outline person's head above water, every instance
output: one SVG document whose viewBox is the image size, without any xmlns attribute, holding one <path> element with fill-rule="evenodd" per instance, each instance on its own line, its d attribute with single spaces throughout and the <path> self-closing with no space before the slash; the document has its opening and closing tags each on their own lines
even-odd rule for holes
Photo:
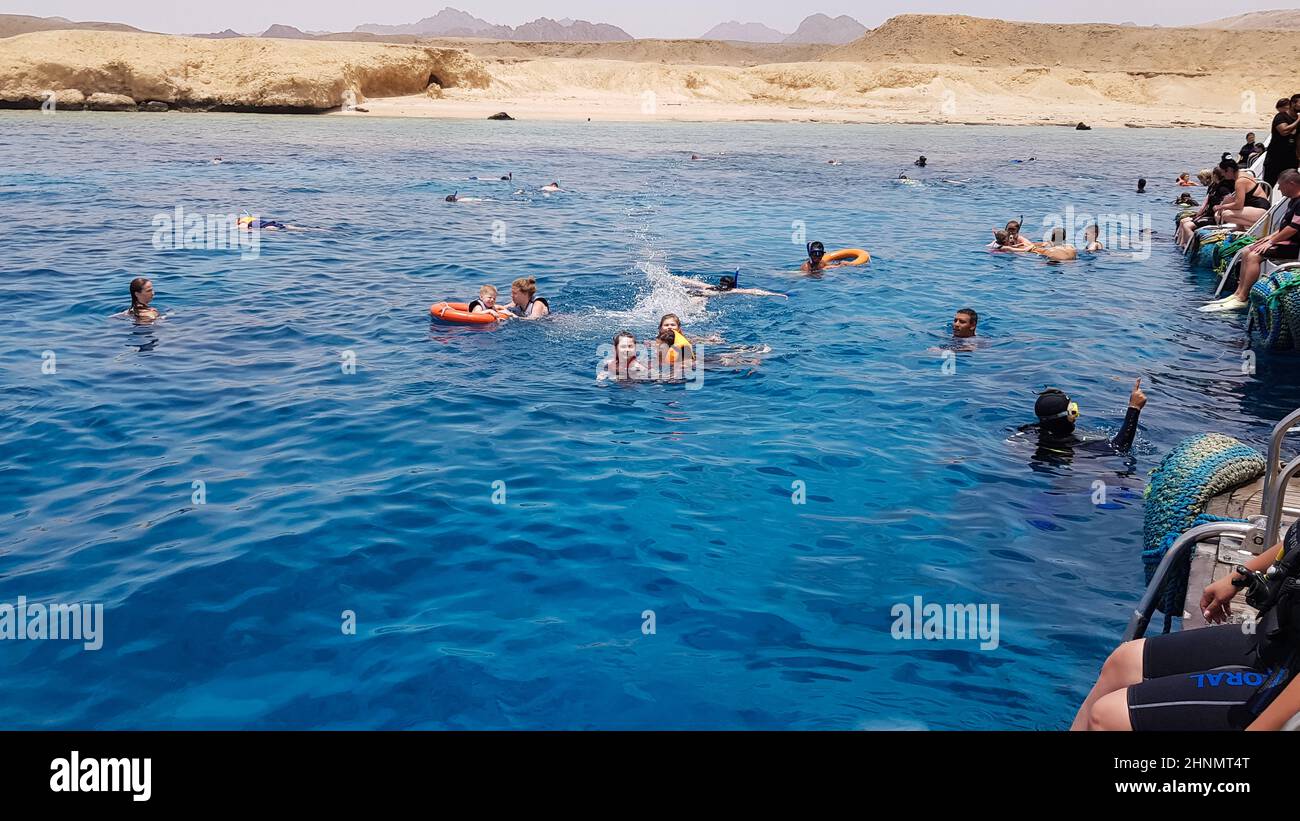
<svg viewBox="0 0 1300 821">
<path fill-rule="evenodd" d="M 675 314 L 670 313 L 662 316 L 658 326 L 659 334 L 661 338 L 666 329 L 671 330 L 674 334 L 680 332 L 681 324 L 679 317 Z"/>
<path fill-rule="evenodd" d="M 154 294 L 152 283 L 148 278 L 139 277 L 132 280 L 129 287 L 131 300 L 131 311 L 135 312 L 148 308 Z"/>
<path fill-rule="evenodd" d="M 994 237 L 995 241 L 998 246 L 1005 246 L 1010 242 L 1011 236 L 1006 230 L 994 230 Z"/>
<path fill-rule="evenodd" d="M 825 254 L 824 244 L 819 241 L 814 241 L 807 244 L 806 248 L 808 257 L 814 264 L 819 263 Z"/>
<path fill-rule="evenodd" d="M 446 202 L 456 202 L 458 199 L 458 192 L 454 192 L 452 195 L 448 195 L 445 199 Z"/>
<path fill-rule="evenodd" d="M 1061 226 L 1057 226 L 1052 229 L 1050 236 L 1050 244 L 1057 244 L 1064 243 L 1066 239 L 1066 234 L 1065 229 Z"/>
<path fill-rule="evenodd" d="M 491 285 L 485 285 L 480 288 L 479 295 L 479 301 L 484 307 L 489 309 L 494 307 L 498 296 L 498 291 L 496 287 Z"/>
<path fill-rule="evenodd" d="M 1137 193 L 1144 193 L 1147 182 L 1146 178 L 1139 178 L 1137 185 Z"/>
<path fill-rule="evenodd" d="M 1008 221 L 1005 227 L 1005 233 L 1010 237 L 1014 237 L 1019 234 L 1021 227 L 1021 221 L 1012 219 Z"/>
<path fill-rule="evenodd" d="M 1059 389 L 1051 388 L 1039 394 L 1035 404 L 1034 411 L 1039 421 L 1040 431 L 1053 436 L 1067 436 L 1074 432 L 1079 413 L 1078 405 L 1071 400 L 1069 396 Z"/>
<path fill-rule="evenodd" d="M 532 277 L 523 277 L 517 279 L 512 282 L 511 292 L 512 300 L 515 304 L 522 308 L 527 306 L 532 302 L 537 290 L 535 279 Z"/>
<path fill-rule="evenodd" d="M 972 308 L 962 308 L 956 312 L 953 322 L 952 328 L 954 337 L 961 338 L 975 337 L 978 321 L 978 315 Z"/>
<path fill-rule="evenodd" d="M 1084 238 L 1085 242 L 1090 243 L 1095 242 L 1099 236 L 1099 226 L 1095 223 L 1089 223 L 1084 230 Z"/>
<path fill-rule="evenodd" d="M 636 357 L 636 338 L 631 332 L 624 330 L 616 334 L 613 338 L 613 344 L 617 359 L 623 363 L 625 363 Z"/>
<path fill-rule="evenodd" d="M 726 291 L 732 290 L 738 286 L 738 281 L 739 269 L 732 275 L 725 275 L 720 277 L 718 286 L 719 290 Z"/>
</svg>

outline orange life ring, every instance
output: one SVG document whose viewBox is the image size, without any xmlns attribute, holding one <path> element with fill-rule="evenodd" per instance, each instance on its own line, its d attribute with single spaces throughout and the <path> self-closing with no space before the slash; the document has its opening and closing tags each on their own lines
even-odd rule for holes
<svg viewBox="0 0 1300 821">
<path fill-rule="evenodd" d="M 841 265 L 856 266 L 865 264 L 870 261 L 870 255 L 867 251 L 860 249 L 845 249 L 826 254 L 823 259 L 824 264 L 837 263 Z"/>
<path fill-rule="evenodd" d="M 430 313 L 434 319 L 449 323 L 466 324 L 493 324 L 499 321 L 498 316 L 493 312 L 477 313 L 470 313 L 468 303 L 439 302 L 434 304 L 430 308 Z"/>
</svg>

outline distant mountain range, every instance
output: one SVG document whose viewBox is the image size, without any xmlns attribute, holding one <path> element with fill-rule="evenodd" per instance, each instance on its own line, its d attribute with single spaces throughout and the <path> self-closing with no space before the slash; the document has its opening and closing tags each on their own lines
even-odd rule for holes
<svg viewBox="0 0 1300 821">
<path fill-rule="evenodd" d="M 868 29 L 856 20 L 846 15 L 834 18 L 818 13 L 805 18 L 793 33 L 785 34 L 760 23 L 743 23 L 732 21 L 720 24 L 701 35 L 699 39 L 723 40 L 760 43 L 823 44 L 843 45 L 849 43 L 865 34 Z"/>
<path fill-rule="evenodd" d="M 559 21 L 543 17 L 517 27 L 493 24 L 460 10 L 447 7 L 436 14 L 411 24 L 395 25 L 365 24 L 354 28 L 355 32 L 382 35 L 410 35 L 432 37 L 478 37 L 499 40 L 561 42 L 601 42 L 628 41 L 635 38 L 617 26 L 566 18 Z"/>
<path fill-rule="evenodd" d="M 137 32 L 141 30 L 125 24 L 101 22 L 74 22 L 61 17 L 37 17 L 25 15 L 0 14 L 0 38 L 8 37 L 31 32 L 53 30 L 89 30 Z"/>
<path fill-rule="evenodd" d="M 762 24 L 754 22 L 742 23 L 735 21 L 729 21 L 716 25 L 697 39 L 761 43 L 779 43 L 786 39 L 789 35 Z"/>
<path fill-rule="evenodd" d="M 1200 24 L 1196 27 L 1239 30 L 1246 29 L 1268 29 L 1291 30 L 1300 29 L 1300 9 L 1284 9 L 1252 12 Z"/>
</svg>

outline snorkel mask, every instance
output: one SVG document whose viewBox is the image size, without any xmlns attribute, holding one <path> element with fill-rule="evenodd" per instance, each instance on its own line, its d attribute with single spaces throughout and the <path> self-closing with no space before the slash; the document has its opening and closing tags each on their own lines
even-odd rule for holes
<svg viewBox="0 0 1300 821">
<path fill-rule="evenodd" d="M 820 241 L 815 241 L 807 244 L 807 253 L 810 259 L 815 261 L 821 259 L 825 254 L 824 246 Z"/>
<path fill-rule="evenodd" d="M 719 282 L 719 290 L 728 291 L 737 287 L 738 283 L 739 269 L 737 269 L 733 275 L 720 277 Z"/>
<path fill-rule="evenodd" d="M 1071 423 L 1076 422 L 1080 415 L 1080 411 L 1078 402 L 1070 401 L 1067 410 L 1039 418 L 1044 422 L 1061 418 L 1068 418 Z"/>
</svg>

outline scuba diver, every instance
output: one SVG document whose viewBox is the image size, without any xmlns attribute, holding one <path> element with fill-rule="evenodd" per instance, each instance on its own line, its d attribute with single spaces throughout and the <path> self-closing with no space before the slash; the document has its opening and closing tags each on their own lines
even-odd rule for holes
<svg viewBox="0 0 1300 821">
<path fill-rule="evenodd" d="M 1019 434 L 1037 433 L 1039 453 L 1070 456 L 1076 451 L 1103 454 L 1126 453 L 1133 444 L 1141 411 L 1147 400 L 1140 386 L 1142 379 L 1138 377 L 1130 394 L 1127 412 L 1120 431 L 1111 438 L 1083 435 L 1076 432 L 1076 424 L 1080 414 L 1078 404 L 1062 391 L 1052 388 L 1040 393 L 1035 404 L 1035 412 L 1039 422 L 1019 427 Z"/>
</svg>

